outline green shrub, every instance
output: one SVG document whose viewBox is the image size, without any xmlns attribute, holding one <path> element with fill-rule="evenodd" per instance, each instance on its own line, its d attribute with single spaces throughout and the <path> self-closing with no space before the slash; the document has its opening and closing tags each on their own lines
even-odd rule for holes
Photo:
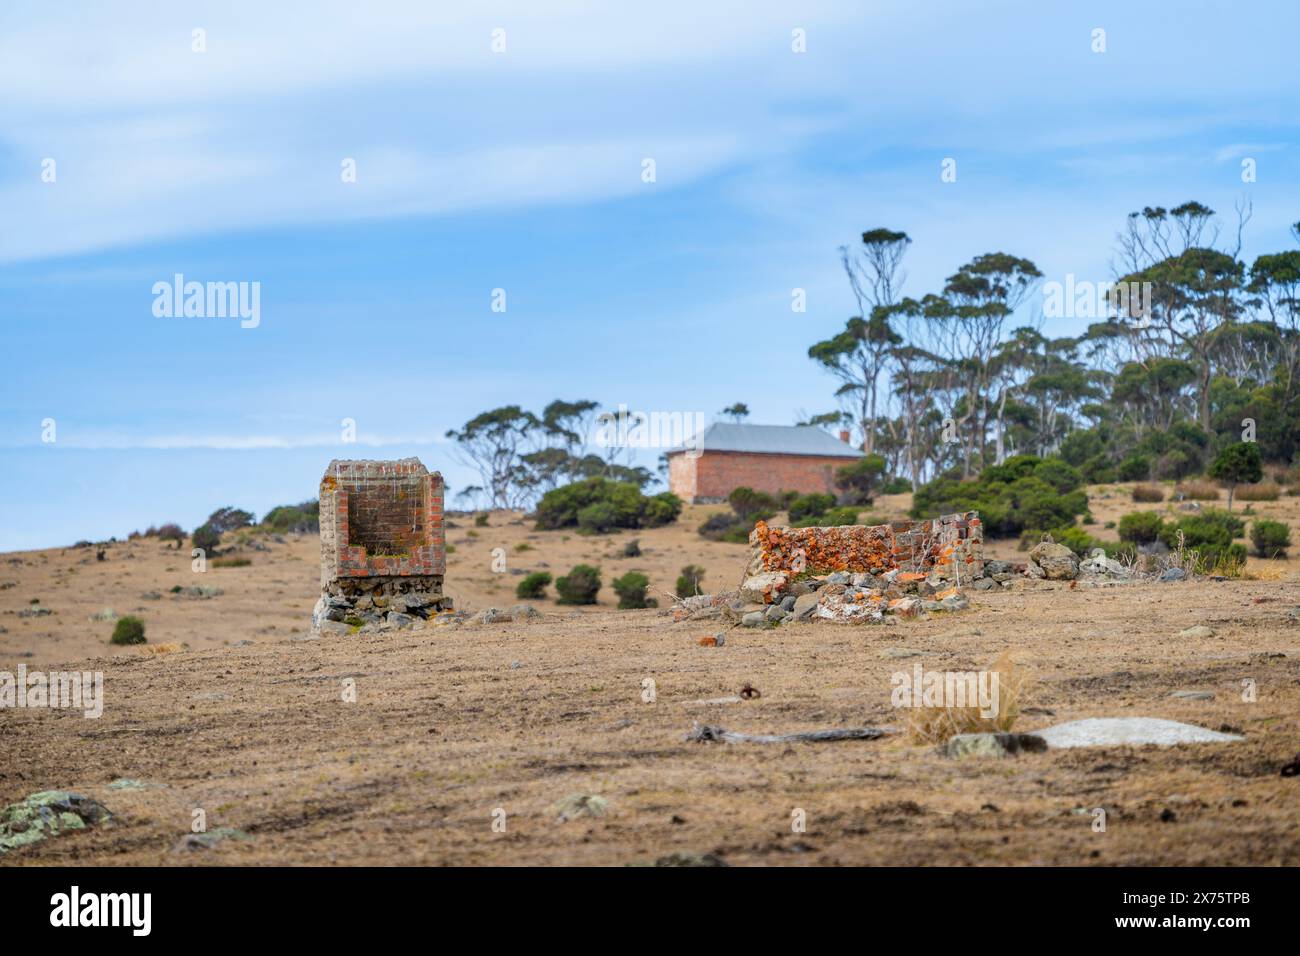
<svg viewBox="0 0 1300 956">
<path fill-rule="evenodd" d="M 781 506 L 777 499 L 766 493 L 743 486 L 735 489 L 728 495 L 728 503 L 738 518 L 751 522 L 769 519 Z"/>
<path fill-rule="evenodd" d="M 808 518 L 819 518 L 835 505 L 835 497 L 828 493 L 809 493 L 801 496 L 792 501 L 789 506 L 789 520 L 793 524 Z"/>
<path fill-rule="evenodd" d="M 860 513 L 860 506 L 845 506 L 833 508 L 818 517 L 809 517 L 797 522 L 792 522 L 793 527 L 830 527 L 856 524 Z"/>
<path fill-rule="evenodd" d="M 1167 524 L 1159 539 L 1172 549 L 1177 547 L 1178 532 L 1182 532 L 1184 547 L 1188 550 L 1197 551 L 1204 567 L 1211 567 L 1221 562 L 1236 563 L 1245 562 L 1246 550 L 1244 545 L 1233 543 L 1233 539 L 1244 534 L 1244 522 L 1225 511 L 1214 509 L 1207 509 L 1201 513 L 1184 517 L 1172 524 Z"/>
<path fill-rule="evenodd" d="M 1017 537 L 1027 529 L 1052 529 L 1072 526 L 1078 516 L 1087 513 L 1087 494 L 1071 483 L 1082 484 L 1082 476 L 1074 469 L 1067 470 L 1052 464 L 1042 472 L 1056 484 L 1038 477 L 1036 470 L 1054 459 L 1041 460 L 1031 454 L 1008 458 L 1003 464 L 987 468 L 977 479 L 963 480 L 951 471 L 918 489 L 914 496 L 912 516 L 918 518 L 931 517 L 956 512 L 979 511 L 987 535 L 991 537 Z"/>
<path fill-rule="evenodd" d="M 261 521 L 262 525 L 272 531 L 279 533 L 295 532 L 300 533 L 319 533 L 319 501 L 313 500 L 298 505 L 278 506 L 268 511 Z"/>
<path fill-rule="evenodd" d="M 647 528 L 661 526 L 676 520 L 682 508 L 682 501 L 668 491 L 649 498 L 634 484 L 595 477 L 553 489 L 543 495 L 536 510 L 538 530 L 551 530 L 568 527 L 579 527 L 584 531 L 599 533 L 615 528 Z"/>
<path fill-rule="evenodd" d="M 910 480 L 904 477 L 898 476 L 887 481 L 881 489 L 881 493 L 890 495 L 906 493 L 912 491 L 912 484 Z"/>
<path fill-rule="evenodd" d="M 194 530 L 191 536 L 192 547 L 201 549 L 207 554 L 213 554 L 218 548 L 220 541 L 221 533 L 209 525 L 204 524 Z"/>
<path fill-rule="evenodd" d="M 840 490 L 846 503 L 866 506 L 871 504 L 874 496 L 879 490 L 887 465 L 885 459 L 877 454 L 869 454 L 851 464 L 840 468 L 836 471 L 835 480 L 836 487 Z"/>
<path fill-rule="evenodd" d="M 1140 511 L 1123 516 L 1119 522 L 1118 534 L 1121 541 L 1137 544 L 1149 544 L 1158 540 L 1165 529 L 1165 524 L 1160 515 L 1153 511 Z"/>
<path fill-rule="evenodd" d="M 648 577 L 639 571 L 630 571 L 612 581 L 612 586 L 619 598 L 618 609 L 638 609 L 647 607 L 646 592 L 649 582 Z"/>
<path fill-rule="evenodd" d="M 1252 441 L 1233 443 L 1224 448 L 1211 464 L 1207 471 L 1208 477 L 1229 484 L 1228 508 L 1231 509 L 1236 486 L 1240 483 L 1251 483 L 1260 482 L 1263 476 L 1260 451 L 1257 443 Z"/>
<path fill-rule="evenodd" d="M 1149 479 L 1151 474 L 1151 461 L 1147 456 L 1136 455 L 1125 459 L 1117 466 L 1116 473 L 1119 481 L 1145 481 Z"/>
<path fill-rule="evenodd" d="M 596 596 L 601 586 L 601 582 L 599 569 L 586 564 L 580 564 L 573 567 L 568 574 L 557 579 L 555 585 L 558 594 L 557 603 L 571 605 L 587 605 L 596 603 Z"/>
<path fill-rule="evenodd" d="M 117 619 L 110 641 L 115 645 L 134 645 L 146 643 L 144 622 L 138 617 L 128 615 Z"/>
<path fill-rule="evenodd" d="M 675 589 L 678 597 L 683 598 L 691 597 L 702 592 L 701 583 L 705 573 L 704 568 L 692 564 L 683 567 L 676 581 Z"/>
<path fill-rule="evenodd" d="M 178 546 L 183 543 L 185 537 L 185 533 L 181 527 L 174 523 L 166 523 L 157 529 L 156 533 L 158 538 L 162 541 L 174 541 Z"/>
<path fill-rule="evenodd" d="M 476 527 L 485 527 L 489 526 L 489 513 L 480 513 L 475 516 L 474 523 Z"/>
<path fill-rule="evenodd" d="M 741 518 L 729 511 L 716 514 L 707 519 L 698 529 L 700 535 L 710 540 L 737 543 L 747 543 L 749 534 L 752 529 L 752 524 L 748 521 Z"/>
<path fill-rule="evenodd" d="M 1047 458 L 1036 465 L 1033 471 L 1033 476 L 1051 486 L 1053 490 L 1059 494 L 1064 494 L 1080 487 L 1084 481 L 1082 473 L 1077 469 L 1058 458 Z"/>
<path fill-rule="evenodd" d="M 520 599 L 539 599 L 543 597 L 545 588 L 552 583 L 552 577 L 550 573 L 543 571 L 536 571 L 528 574 L 520 581 L 516 588 L 516 596 Z"/>
<path fill-rule="evenodd" d="M 642 556 L 642 550 L 639 544 L 639 539 L 634 538 L 625 544 L 621 552 L 622 557 L 633 558 Z"/>
<path fill-rule="evenodd" d="M 679 497 L 670 492 L 662 492 L 646 499 L 641 513 L 640 527 L 649 528 L 659 527 L 675 522 L 683 507 L 683 502 Z"/>
<path fill-rule="evenodd" d="M 1250 536 L 1256 555 L 1266 559 L 1287 558 L 1287 550 L 1291 544 L 1290 530 L 1287 524 L 1274 520 L 1261 518 L 1254 521 L 1251 526 Z"/>
<path fill-rule="evenodd" d="M 582 508 L 578 513 L 577 524 L 580 531 L 591 534 L 600 534 L 605 533 L 619 526 L 619 513 L 613 504 L 608 501 L 597 501 Z"/>
</svg>

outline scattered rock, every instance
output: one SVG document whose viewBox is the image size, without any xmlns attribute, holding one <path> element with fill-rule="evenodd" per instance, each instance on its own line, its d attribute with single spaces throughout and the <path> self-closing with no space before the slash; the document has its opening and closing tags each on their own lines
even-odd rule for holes
<svg viewBox="0 0 1300 956">
<path fill-rule="evenodd" d="M 563 823 L 582 817 L 600 818 L 606 814 L 608 807 L 607 799 L 597 795 L 575 794 L 562 799 L 552 806 L 552 810 Z"/>
<path fill-rule="evenodd" d="M 1216 696 L 1212 693 L 1207 691 L 1183 690 L 1179 690 L 1171 692 L 1170 697 L 1177 699 L 1204 701 L 1214 700 Z"/>
<path fill-rule="evenodd" d="M 220 844 L 227 840 L 247 841 L 253 839 L 250 835 L 240 829 L 225 827 L 217 827 L 202 833 L 190 833 L 181 838 L 173 849 L 177 852 L 182 852 L 214 849 Z"/>
<path fill-rule="evenodd" d="M 952 758 L 977 757 L 999 757 L 1016 755 L 1020 753 L 1031 752 L 1035 753 L 1046 751 L 1048 745 L 1042 737 L 1034 734 L 1003 732 L 989 732 L 987 733 L 972 733 L 956 735 L 938 749 L 943 755 Z"/>
<path fill-rule="evenodd" d="M 764 611 L 753 611 L 744 614 L 741 620 L 742 627 L 761 628 L 766 626 L 767 620 Z"/>
<path fill-rule="evenodd" d="M 1030 560 L 1040 568 L 1047 580 L 1072 580 L 1077 576 L 1079 569 L 1079 558 L 1066 546 L 1045 540 L 1032 548 L 1029 553 Z"/>
<path fill-rule="evenodd" d="M 887 648 L 882 654 L 883 657 L 891 659 L 905 659 L 923 655 L 923 651 L 905 648 Z"/>
<path fill-rule="evenodd" d="M 654 867 L 726 867 L 730 865 L 714 854 L 699 854 L 679 852 L 675 852 L 659 858 L 654 863 Z"/>
<path fill-rule="evenodd" d="M 19 802 L 0 809 L 0 854 L 39 842 L 49 837 L 111 820 L 112 814 L 101 804 L 90 798 L 68 791 L 51 790 L 34 793 Z"/>
<path fill-rule="evenodd" d="M 1187 577 L 1186 572 L 1179 568 L 1166 568 L 1159 576 L 1160 582 L 1175 582 L 1184 581 Z"/>
<path fill-rule="evenodd" d="M 800 595 L 794 602 L 791 612 L 793 619 L 797 621 L 806 621 L 810 619 L 817 608 L 819 599 L 816 592 L 811 591 L 806 594 Z"/>
<path fill-rule="evenodd" d="M 1164 719 L 1144 717 L 1123 718 L 1091 718 L 1069 722 L 1034 732 L 1046 741 L 1049 747 L 1058 748 L 1155 744 L 1164 746 L 1189 743 L 1235 742 L 1244 739 L 1240 736 L 1213 731 L 1197 726 Z"/>
<path fill-rule="evenodd" d="M 769 604 L 779 600 L 781 591 L 785 588 L 787 579 L 785 575 L 778 572 L 764 572 L 747 577 L 740 588 L 739 596 L 744 600 L 754 603 Z"/>
<path fill-rule="evenodd" d="M 108 785 L 108 789 L 114 790 L 133 791 L 138 791 L 152 789 L 166 789 L 166 784 L 158 784 L 132 778 L 117 778 Z"/>
<path fill-rule="evenodd" d="M 1215 631 L 1211 628 L 1204 625 L 1198 625 L 1180 631 L 1177 636 L 1183 639 L 1205 639 L 1215 636 Z"/>
</svg>

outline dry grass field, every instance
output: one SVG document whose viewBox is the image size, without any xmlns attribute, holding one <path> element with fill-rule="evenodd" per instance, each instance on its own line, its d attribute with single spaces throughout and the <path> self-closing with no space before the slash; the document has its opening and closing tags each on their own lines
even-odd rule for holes
<svg viewBox="0 0 1300 956">
<path fill-rule="evenodd" d="M 109 545 L 102 561 L 84 547 L 0 555 L 0 647 L 0 667 L 102 670 L 106 700 L 100 720 L 48 709 L 0 710 L 0 806 L 42 789 L 70 789 L 98 799 L 114 813 L 114 822 L 1 855 L 0 864 L 642 864 L 681 854 L 712 854 L 729 864 L 1300 864 L 1300 778 L 1280 773 L 1300 750 L 1300 561 L 1251 561 L 1242 580 L 1101 586 L 1025 581 L 1008 590 L 972 593 L 970 611 L 877 625 L 796 624 L 766 631 L 730 628 L 720 621 L 674 623 L 668 609 L 617 611 L 608 581 L 635 567 L 669 591 L 682 564 L 702 564 L 708 589 L 736 586 L 747 554 L 744 546 L 703 541 L 694 531 L 713 508 L 695 507 L 674 527 L 596 538 L 535 530 L 517 514 L 493 513 L 487 528 L 459 516 L 449 534 L 448 587 L 460 607 L 509 606 L 518 575 L 491 571 L 493 548 L 504 548 L 509 569 L 565 572 L 579 560 L 600 565 L 606 586 L 597 607 L 576 609 L 538 600 L 541 622 L 429 627 L 397 634 L 303 639 L 318 590 L 317 540 L 296 536 L 239 551 L 252 564 L 193 573 L 185 552 L 143 540 Z M 1033 679 L 1017 731 L 1092 716 L 1160 716 L 1245 735 L 1241 743 L 1081 749 L 956 762 L 894 734 L 878 740 L 788 745 L 689 743 L 683 739 L 696 720 L 754 734 L 903 722 L 890 704 L 891 674 L 902 669 L 968 670 L 986 667 L 1008 651 Z M 144 618 L 150 645 L 177 645 L 171 654 L 107 644 L 113 624 L 89 618 L 105 607 Z M 1113 536 L 1103 525 L 1138 507 L 1118 485 L 1090 490 L 1098 537 Z M 207 850 L 176 850 L 198 808 L 210 827 L 233 827 L 247 834 Z M 577 793 L 602 797 L 605 814 L 561 821 L 555 804 Z M 1300 542 L 1300 498 L 1251 503 L 1256 513 L 1289 521 Z M 198 583 L 223 590 L 212 598 L 174 597 L 169 589 Z M 716 704 L 748 683 L 762 692 L 758 699 Z M 881 519 L 906 510 L 902 495 L 876 505 Z M 724 647 L 700 647 L 699 637 L 726 630 Z M 34 597 L 55 614 L 20 618 Z M 645 551 L 639 559 L 619 556 L 633 536 Z M 994 542 L 988 551 L 1014 558 L 1016 542 Z M 1177 690 L 1209 691 L 1213 700 L 1175 699 Z M 1179 638 L 1191 625 L 1208 625 L 1210 638 Z M 1094 832 L 1092 809 L 1107 810 L 1107 831 Z M 110 788 L 119 777 L 143 781 L 143 789 Z M 1243 701 L 1242 681 L 1255 681 L 1259 699 Z M 805 832 L 791 829 L 795 810 L 805 811 Z M 656 700 L 643 700 L 644 679 L 654 679 Z"/>
</svg>

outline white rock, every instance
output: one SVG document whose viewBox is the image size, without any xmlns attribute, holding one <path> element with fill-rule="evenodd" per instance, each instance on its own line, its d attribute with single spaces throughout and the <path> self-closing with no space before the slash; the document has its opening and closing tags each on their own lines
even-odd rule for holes
<svg viewBox="0 0 1300 956">
<path fill-rule="evenodd" d="M 1197 726 L 1164 719 L 1144 717 L 1124 718 L 1091 718 L 1069 722 L 1033 732 L 1045 740 L 1050 748 L 1066 748 L 1088 746 L 1108 746 L 1153 744 L 1162 745 L 1241 741 L 1243 737 L 1213 731 Z"/>
</svg>

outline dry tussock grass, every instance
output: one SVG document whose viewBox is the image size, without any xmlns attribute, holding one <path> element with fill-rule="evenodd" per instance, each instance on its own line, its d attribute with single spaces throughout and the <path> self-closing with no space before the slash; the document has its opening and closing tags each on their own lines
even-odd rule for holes
<svg viewBox="0 0 1300 956">
<path fill-rule="evenodd" d="M 1027 698 L 1031 682 L 1025 669 L 1016 664 L 1009 651 L 1000 655 L 989 670 L 998 673 L 998 707 L 996 716 L 985 717 L 978 706 L 911 707 L 907 709 L 906 735 L 911 742 L 917 744 L 942 744 L 958 734 L 1009 731 L 1017 719 Z"/>
<path fill-rule="evenodd" d="M 1140 484 L 1133 487 L 1131 493 L 1133 502 L 1160 502 L 1164 500 L 1165 495 L 1164 491 L 1160 486 L 1152 484 Z"/>
<path fill-rule="evenodd" d="M 1220 489 L 1216 483 L 1206 480 L 1190 480 L 1178 484 L 1175 488 L 1175 495 L 1180 494 L 1187 499 L 1194 500 L 1217 501 L 1220 497 Z"/>
<path fill-rule="evenodd" d="M 1277 482 L 1268 480 L 1253 484 L 1242 484 L 1237 487 L 1234 496 L 1237 500 L 1248 501 L 1277 501 L 1281 493 L 1281 487 Z"/>
<path fill-rule="evenodd" d="M 169 642 L 165 643 L 152 645 L 141 645 L 137 649 L 140 654 L 157 656 L 180 652 L 185 649 L 185 645 L 180 642 Z"/>
</svg>

